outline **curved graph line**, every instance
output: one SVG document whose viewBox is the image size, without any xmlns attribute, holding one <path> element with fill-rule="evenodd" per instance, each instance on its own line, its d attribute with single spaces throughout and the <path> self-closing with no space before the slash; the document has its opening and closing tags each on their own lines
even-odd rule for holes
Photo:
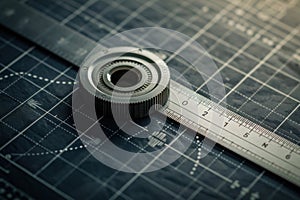
<svg viewBox="0 0 300 200">
<path fill-rule="evenodd" d="M 43 81 L 57 84 L 68 85 L 73 85 L 77 83 L 78 82 L 70 81 L 61 81 L 57 80 L 57 81 L 49 79 L 50 78 L 47 78 L 33 74 L 25 72 L 17 72 L 13 73 L 6 75 L 0 77 L 0 81 L 16 76 L 26 76 L 31 78 L 36 79 Z"/>
</svg>

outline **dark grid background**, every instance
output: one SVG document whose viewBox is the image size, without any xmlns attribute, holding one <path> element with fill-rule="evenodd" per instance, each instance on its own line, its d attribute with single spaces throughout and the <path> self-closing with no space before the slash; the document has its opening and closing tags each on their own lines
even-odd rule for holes
<svg viewBox="0 0 300 200">
<path fill-rule="evenodd" d="M 256 166 L 231 152 L 217 145 L 209 155 L 201 160 L 201 165 L 192 171 L 197 154 L 197 140 L 181 158 L 168 167 L 152 173 L 134 175 L 115 171 L 101 164 L 88 153 L 78 138 L 72 121 L 71 108 L 72 86 L 77 69 L 64 61 L 7 30 L 1 27 L 0 42 L 0 87 L 1 93 L 0 126 L 1 134 L 0 147 L 1 175 L 6 173 L 7 181 L 0 181 L 0 195 L 5 198 L 16 195 L 8 186 L 7 182 L 13 183 L 17 192 L 34 196 L 41 191 L 45 198 L 51 194 L 67 198 L 90 199 L 139 199 L 170 198 L 196 199 L 203 198 L 246 199 L 299 198 L 298 188 Z M 122 1 L 57 1 L 22 1 L 77 31 L 96 41 L 108 34 L 139 27 L 152 26 L 159 26 L 176 30 L 195 38 L 211 55 L 218 66 L 224 80 L 227 91 L 227 107 L 273 131 L 295 143 L 299 143 L 300 115 L 299 101 L 300 97 L 300 70 L 299 66 L 300 58 L 299 15 L 300 4 L 295 1 L 280 2 L 258 1 L 231 2 L 219 1 L 200 2 L 192 1 Z M 202 95 L 207 96 L 206 82 L 194 76 L 194 72 L 181 61 L 171 56 L 166 59 L 169 65 L 179 71 L 194 84 L 194 88 Z M 121 141 L 125 140 L 115 127 L 101 118 L 100 123 L 114 136 Z M 175 122 L 170 121 L 165 127 L 166 134 L 172 134 Z M 134 148 L 141 148 L 131 140 L 127 143 Z M 212 76 L 207 80 L 218 85 Z M 144 131 L 134 127 L 135 132 Z M 218 102 L 223 100 L 211 99 Z"/>
</svg>

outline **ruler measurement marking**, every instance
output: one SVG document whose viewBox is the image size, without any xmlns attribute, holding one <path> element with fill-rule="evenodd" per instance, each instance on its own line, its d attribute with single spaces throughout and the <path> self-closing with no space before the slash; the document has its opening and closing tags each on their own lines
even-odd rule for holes
<svg viewBox="0 0 300 200">
<path fill-rule="evenodd" d="M 217 136 L 221 137 L 221 140 L 227 140 L 226 142 L 231 146 L 228 146 L 225 144 L 222 145 L 236 152 L 235 150 L 236 149 L 242 150 L 243 151 L 252 156 L 252 158 L 254 157 L 264 162 L 262 163 L 257 162 L 257 160 L 250 159 L 249 157 L 247 158 L 255 162 L 256 161 L 257 164 L 261 164 L 264 167 L 270 170 L 269 166 L 273 167 L 275 169 L 279 170 L 290 177 L 290 182 L 292 178 L 293 179 L 295 184 L 299 184 L 298 183 L 292 175 L 293 173 L 296 177 L 297 176 L 299 175 L 295 174 L 292 171 L 278 165 L 273 162 L 268 160 L 263 157 L 262 157 L 239 145 L 239 144 L 227 139 L 228 138 L 224 137 L 217 135 Z M 184 123 L 186 122 L 182 120 L 178 120 L 174 119 L 175 120 L 186 125 L 187 125 L 193 129 L 204 135 L 206 131 L 200 131 L 198 130 L 202 128 L 200 124 L 194 123 L 192 128 L 189 123 Z M 251 121 L 241 117 L 242 118 L 244 122 L 243 123 L 247 122 L 249 123 Z M 236 115 L 237 114 L 232 114 L 232 110 L 227 112 L 232 115 Z M 268 131 L 269 133 L 269 131 L 261 127 L 261 129 L 267 132 Z M 264 150 L 266 149 L 259 149 L 266 152 L 270 154 L 270 152 L 266 151 Z M 284 162 L 288 162 L 285 160 L 283 160 L 277 157 L 277 159 L 279 159 L 283 161 Z M 280 172 L 276 173 L 281 176 L 283 176 Z M 286 143 L 291 143 L 289 142 L 282 138 Z M 187 92 L 182 92 L 186 95 L 187 95 Z M 204 100 L 204 106 L 207 105 Z M 180 116 L 179 119 L 183 118 L 183 116 Z M 172 115 L 168 117 L 172 118 Z M 234 145 L 235 149 L 232 149 Z M 269 138 L 273 138 L 271 137 L 266 137 Z M 184 91 L 188 91 L 187 89 Z M 289 149 L 291 148 L 287 148 L 287 150 Z M 207 101 L 209 101 L 208 98 Z M 268 164 L 267 166 L 265 165 Z"/>
<path fill-rule="evenodd" d="M 292 149 L 290 148 L 295 148 L 295 144 L 291 142 L 286 140 L 286 139 L 281 137 L 274 133 L 274 131 L 272 132 L 266 129 L 239 115 L 231 111 L 226 109 L 227 114 L 226 118 L 231 118 L 229 117 L 230 115 L 232 119 L 237 122 L 240 122 L 240 126 L 245 126 L 243 127 L 250 128 L 246 126 L 249 123 L 255 124 L 258 128 L 256 129 L 260 130 L 258 132 L 263 135 L 264 135 L 264 137 L 268 139 L 277 137 L 278 138 L 279 138 L 285 142 L 286 142 L 287 146 L 287 148 Z M 207 107 L 208 107 L 206 103 L 207 102 L 213 102 L 208 99 L 205 99 L 203 96 L 201 102 L 203 102 L 203 105 Z M 180 91 L 180 89 L 178 89 L 179 85 L 177 84 L 178 87 L 173 87 L 171 88 L 177 91 Z M 189 96 L 195 94 L 191 94 L 185 93 L 184 94 Z M 218 104 L 216 103 L 214 103 L 213 107 L 218 106 Z M 217 111 L 215 108 L 214 111 Z M 187 92 L 187 89 L 183 89 L 186 90 Z M 182 87 L 184 86 L 179 86 Z M 175 83 L 174 81 L 173 83 Z M 183 90 L 182 88 L 181 90 Z M 180 93 L 182 93 L 181 91 Z M 195 115 L 197 115 L 196 113 Z M 296 147 L 298 147 L 297 145 Z"/>
<path fill-rule="evenodd" d="M 222 129 L 224 130 L 228 132 L 228 133 L 237 137 L 245 141 L 254 146 L 256 146 L 255 144 L 248 141 L 249 140 L 244 140 L 243 138 L 236 134 L 233 134 L 235 133 L 228 131 L 230 130 Z M 204 120 L 211 123 L 212 124 L 221 128 L 223 127 L 219 126 L 216 124 L 212 122 L 211 122 L 203 117 L 200 117 Z M 267 152 L 275 157 L 284 161 L 287 161 L 285 160 L 284 160 L 276 155 L 269 152 Z M 198 116 L 198 115 L 190 110 L 189 110 L 185 108 L 183 108 L 187 111 L 188 111 L 196 116 Z M 292 165 L 295 167 L 299 169 L 300 169 L 300 167 L 298 166 Z M 187 122 L 184 122 L 188 125 L 193 125 Z M 196 124 L 195 122 L 190 120 L 190 122 L 193 122 L 191 123 Z M 181 106 L 174 102 L 171 102 L 179 106 Z M 259 147 L 257 148 L 259 148 L 263 150 L 263 148 Z M 218 136 L 217 133 L 214 133 L 214 134 Z M 247 128 L 246 126 L 245 128 Z M 299 175 L 296 176 L 299 176 L 300 177 Z"/>
<path fill-rule="evenodd" d="M 293 176 L 291 175 L 290 175 L 292 172 L 285 169 L 279 166 L 272 162 L 265 159 L 265 158 L 258 156 L 260 155 L 255 154 L 248 150 L 249 149 L 244 148 L 238 144 L 234 143 L 233 141 L 229 140 L 225 137 L 221 136 L 218 136 L 220 139 L 230 145 L 230 146 L 225 146 L 228 148 L 231 150 L 233 150 L 229 147 L 231 146 L 235 146 L 235 148 L 239 148 L 239 150 L 246 152 L 244 153 L 252 154 L 253 158 L 254 156 L 261 160 L 265 162 L 268 162 L 268 164 L 274 167 L 275 167 L 281 171 L 282 171 L 288 175 Z M 197 127 L 193 129 L 193 126 L 192 128 L 193 130 L 197 130 L 197 132 L 205 136 L 205 132 L 209 129 L 207 129 L 203 127 Z M 184 123 L 184 121 L 178 121 L 178 119 L 172 117 L 177 115 L 169 115 L 167 116 L 174 120 L 179 122 L 182 123 L 187 126 L 191 124 Z M 294 175 L 298 176 L 298 175 L 293 173 Z M 199 129 L 203 128 L 202 129 L 202 130 Z M 181 118 L 180 116 L 179 119 Z M 193 123 L 192 125 L 194 125 Z M 200 126 L 199 124 L 198 126 Z M 223 145 L 225 145 L 224 143 Z"/>
</svg>

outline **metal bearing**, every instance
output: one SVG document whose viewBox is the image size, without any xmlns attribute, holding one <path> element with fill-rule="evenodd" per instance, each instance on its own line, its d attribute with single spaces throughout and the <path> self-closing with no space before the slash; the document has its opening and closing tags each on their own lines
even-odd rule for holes
<svg viewBox="0 0 300 200">
<path fill-rule="evenodd" d="M 130 47 L 120 47 L 118 48 L 113 48 L 99 52 L 87 58 L 80 69 L 79 74 L 79 86 L 83 91 L 83 95 L 91 95 L 96 98 L 96 108 L 98 113 L 107 116 L 111 116 L 114 111 L 120 116 L 125 116 L 128 111 L 132 118 L 139 118 L 147 116 L 150 109 L 156 110 L 165 105 L 168 99 L 169 95 L 170 73 L 168 67 L 164 61 L 154 54 L 149 51 Z"/>
</svg>

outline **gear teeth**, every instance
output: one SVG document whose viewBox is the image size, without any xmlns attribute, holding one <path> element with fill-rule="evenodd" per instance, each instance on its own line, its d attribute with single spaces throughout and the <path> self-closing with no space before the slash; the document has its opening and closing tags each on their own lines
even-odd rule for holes
<svg viewBox="0 0 300 200">
<path fill-rule="evenodd" d="M 150 110 L 157 110 L 161 107 L 165 105 L 169 97 L 169 86 L 167 86 L 160 94 L 147 100 L 134 103 L 130 103 L 129 105 L 124 103 L 115 103 L 107 101 L 104 102 L 103 100 L 96 105 L 99 111 L 101 110 L 104 112 L 100 112 L 100 114 L 105 115 L 112 116 L 112 109 L 114 109 L 115 113 L 119 116 L 127 116 L 128 112 L 128 108 L 129 110 L 130 116 L 133 118 L 140 118 L 144 117 L 148 115 Z"/>
<path fill-rule="evenodd" d="M 95 64 L 92 73 L 98 70 L 99 83 L 96 84 L 96 88 L 91 88 L 87 87 L 87 80 L 91 82 L 94 81 L 87 78 L 87 74 L 84 70 L 80 70 L 81 76 L 85 77 L 80 82 L 79 86 L 83 95 L 89 98 L 96 98 L 95 105 L 98 115 L 109 116 L 116 115 L 112 113 L 116 113 L 118 117 L 126 116 L 130 113 L 131 118 L 141 118 L 149 115 L 149 111 L 158 110 L 167 103 L 170 92 L 169 86 L 170 82 L 170 74 L 167 65 L 159 58 L 150 52 L 144 50 L 141 55 L 137 55 L 137 59 L 133 55 L 132 60 L 125 60 L 120 57 L 114 57 L 108 64 L 100 65 Z M 145 82 L 135 90 L 127 92 L 128 94 L 135 93 L 134 100 L 126 98 L 122 102 L 122 95 L 126 94 L 126 92 L 115 91 L 106 85 L 106 83 L 102 78 L 106 68 L 113 67 L 119 67 L 122 66 L 131 66 L 138 70 L 138 66 L 144 69 Z M 147 64 L 147 65 L 142 64 L 137 61 L 142 57 Z M 156 82 L 151 84 L 152 77 L 157 74 L 155 78 Z M 116 47 L 110 52 L 119 51 Z M 136 48 L 130 48 L 130 53 Z M 95 94 L 91 91 L 96 91 L 96 94 Z M 113 94 L 116 99 L 110 95 Z M 156 70 L 154 74 L 152 70 Z M 126 53 L 125 51 L 120 53 Z M 98 66 L 98 69 L 94 68 Z"/>
</svg>

